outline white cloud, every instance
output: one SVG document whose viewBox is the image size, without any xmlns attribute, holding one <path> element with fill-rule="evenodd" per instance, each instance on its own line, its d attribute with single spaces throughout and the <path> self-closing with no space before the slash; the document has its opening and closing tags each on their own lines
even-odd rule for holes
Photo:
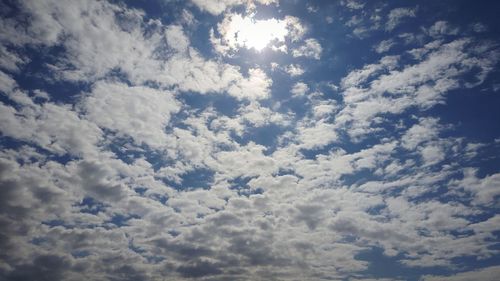
<svg viewBox="0 0 500 281">
<path fill-rule="evenodd" d="M 305 44 L 295 49 L 293 49 L 292 54 L 295 57 L 300 57 L 302 56 L 319 60 L 323 49 L 322 48 L 320 44 L 316 39 L 310 38 L 305 40 Z"/>
<path fill-rule="evenodd" d="M 500 218 L 488 211 L 498 206 L 499 173 L 483 174 L 480 166 L 493 144 L 474 142 L 465 137 L 447 137 L 443 130 L 456 130 L 425 110 L 444 101 L 444 94 L 451 90 L 479 85 L 495 68 L 499 58 L 494 44 L 466 39 L 447 41 L 443 38 L 426 44 L 413 40 L 419 47 L 399 56 L 389 56 L 351 70 L 340 81 L 323 81 L 322 69 L 311 66 L 314 81 L 297 82 L 296 76 L 304 74 L 303 66 L 286 54 L 273 54 L 273 67 L 291 75 L 275 82 L 254 60 L 237 56 L 207 58 L 191 44 L 190 36 L 199 29 L 193 14 L 183 14 L 177 25 L 163 25 L 160 19 L 152 19 L 143 12 L 107 2 L 69 2 L 62 6 L 54 1 L 22 2 L 22 26 L 18 19 L 2 18 L 1 42 L 9 46 L 0 54 L 5 72 L 0 72 L 2 99 L 0 106 L 0 131 L 6 143 L 0 153 L 0 233 L 2 248 L 0 279 L 103 280 L 112 277 L 135 280 L 189 279 L 218 280 L 369 280 L 370 260 L 361 260 L 359 255 L 381 248 L 384 255 L 408 267 L 442 266 L 455 271 L 455 261 L 466 255 L 486 259 L 498 253 L 495 240 Z M 61 47 L 60 56 L 51 58 L 54 77 L 35 77 L 51 85 L 37 90 L 24 90 L 25 80 L 16 82 L 15 77 L 33 77 L 24 73 L 26 50 L 36 49 L 44 53 L 55 45 Z M 297 18 L 284 17 L 288 34 L 273 43 L 293 42 L 292 56 L 325 57 L 317 39 L 301 40 L 307 30 Z M 197 2 L 201 9 L 218 15 L 240 4 L 250 6 L 247 1 Z M 485 278 L 498 273 L 496 267 L 444 277 L 426 276 L 429 280 Z M 84 81 L 78 97 L 62 96 L 72 88 L 61 88 L 75 79 Z M 307 95 L 310 86 L 316 90 L 305 99 L 278 99 L 289 90 L 295 95 Z M 353 14 L 365 6 L 359 1 L 343 1 Z M 221 53 L 232 48 L 214 33 L 211 39 L 219 39 Z M 381 8 L 369 17 L 375 31 Z M 368 22 L 366 18 L 353 20 L 353 27 Z M 351 143 L 364 137 L 367 142 Z M 393 15 L 396 23 L 404 17 Z"/>
<path fill-rule="evenodd" d="M 20 107 L 19 109 L 1 104 L 0 124 L 1 130 L 4 135 L 30 142 L 35 144 L 55 154 L 62 155 L 68 153 L 76 156 L 93 155 L 98 151 L 96 147 L 97 143 L 101 140 L 102 132 L 95 124 L 82 118 L 74 111 L 70 105 L 58 105 L 53 103 L 47 102 L 40 105 L 34 103 L 31 98 L 22 92 L 15 92 L 12 96 L 13 101 L 17 102 Z"/>
<path fill-rule="evenodd" d="M 306 149 L 314 149 L 321 148 L 337 140 L 338 139 L 338 135 L 333 124 L 329 123 L 322 119 L 320 121 L 310 124 L 306 122 L 297 125 L 299 147 Z"/>
<path fill-rule="evenodd" d="M 222 151 L 216 154 L 215 158 L 217 162 L 214 166 L 214 169 L 220 173 L 220 176 L 224 176 L 230 179 L 234 179 L 238 177 L 243 177 L 243 178 L 255 176 L 268 175 L 277 171 L 277 166 L 275 160 L 270 157 L 264 155 L 265 147 L 254 143 L 249 143 L 241 148 L 240 150 L 234 151 Z"/>
<path fill-rule="evenodd" d="M 356 10 L 363 9 L 365 4 L 360 1 L 352 0 L 345 0 L 341 1 L 341 4 L 349 8 L 349 9 Z"/>
<path fill-rule="evenodd" d="M 417 146 L 426 141 L 433 140 L 437 138 L 441 128 L 438 123 L 439 120 L 434 118 L 421 118 L 418 124 L 413 125 L 410 129 L 408 129 L 402 137 L 402 147 L 409 150 L 414 150 Z"/>
<path fill-rule="evenodd" d="M 86 113 L 87 118 L 102 128 L 113 130 L 120 136 L 130 136 L 138 145 L 145 144 L 155 148 L 164 147 L 168 139 L 165 130 L 169 122 L 171 114 L 175 113 L 180 110 L 180 105 L 174 98 L 170 92 L 140 86 L 130 87 L 124 84 L 100 82 L 95 84 L 90 95 L 84 98 L 82 106 Z"/>
<path fill-rule="evenodd" d="M 445 35 L 456 35 L 459 33 L 459 29 L 450 25 L 447 21 L 437 21 L 427 31 L 430 36 L 435 37 L 441 37 Z"/>
<path fill-rule="evenodd" d="M 389 51 L 395 44 L 394 40 L 390 39 L 386 40 L 383 40 L 377 44 L 374 48 L 377 53 L 383 53 Z"/>
<path fill-rule="evenodd" d="M 294 77 L 299 76 L 305 73 L 305 71 L 300 65 L 296 64 L 291 64 L 285 67 L 285 71 L 291 76 Z"/>
<path fill-rule="evenodd" d="M 408 18 L 408 17 L 412 18 L 416 17 L 417 8 L 394 8 L 396 9 L 392 9 L 389 13 L 388 18 L 386 25 L 386 30 L 391 31 L 397 27 L 403 20 L 404 18 Z"/>
<path fill-rule="evenodd" d="M 0 91 L 5 93 L 9 93 L 13 91 L 17 86 L 17 84 L 15 80 L 9 75 L 2 71 L 0 71 Z"/>
<path fill-rule="evenodd" d="M 319 102 L 313 106 L 312 111 L 315 118 L 320 119 L 326 118 L 334 116 L 337 111 L 339 107 L 335 101 L 321 101 L 323 102 Z"/>
<path fill-rule="evenodd" d="M 263 106 L 256 102 L 252 102 L 245 106 L 240 107 L 237 111 L 241 114 L 238 118 L 238 123 L 249 122 L 252 126 L 259 127 L 270 124 L 285 125 L 289 125 L 289 117 L 282 113 L 276 112 L 269 108 Z"/>
<path fill-rule="evenodd" d="M 421 154 L 423 159 L 427 166 L 428 165 L 432 165 L 437 163 L 445 159 L 445 154 L 441 147 L 436 145 L 430 145 L 423 148 L 422 147 Z"/>
<path fill-rule="evenodd" d="M 259 70 L 251 70 L 249 78 L 245 78 L 238 72 L 240 68 L 212 60 L 206 60 L 195 50 L 190 47 L 190 41 L 180 25 L 163 26 L 158 20 L 142 24 L 144 12 L 103 2 L 92 2 L 87 6 L 77 3 L 58 9 L 56 3 L 49 1 L 38 3 L 30 2 L 26 3 L 26 9 L 35 14 L 29 28 L 37 29 L 37 38 L 41 36 L 49 37 L 51 40 L 45 40 L 46 44 L 62 44 L 67 50 L 66 55 L 62 56 L 55 64 L 49 66 L 55 73 L 57 79 L 82 80 L 94 80 L 108 75 L 110 71 L 121 70 L 133 84 L 142 84 L 151 80 L 167 87 L 177 85 L 181 91 L 196 91 L 202 93 L 227 91 L 239 98 L 261 98 L 267 96 L 266 89 L 262 88 L 271 81 Z M 89 13 L 88 17 L 77 17 L 73 13 Z M 287 20 L 282 20 L 282 24 L 287 32 Z M 241 87 L 244 86 L 258 86 L 254 89 Z M 98 28 L 93 28 L 93 22 L 98 22 Z M 65 36 L 59 36 L 64 28 Z"/>
<path fill-rule="evenodd" d="M 344 107 L 336 118 L 337 124 L 341 129 L 345 124 L 350 123 L 349 133 L 352 137 L 361 136 L 373 131 L 374 117 L 381 113 L 398 114 L 413 106 L 423 109 L 426 109 L 443 102 L 444 94 L 461 86 L 472 87 L 481 83 L 491 70 L 491 63 L 498 60 L 499 56 L 485 48 L 483 53 L 479 53 L 474 50 L 475 44 L 468 39 L 462 39 L 440 44 L 431 51 L 424 55 L 421 61 L 413 65 L 409 65 L 400 70 L 394 69 L 399 66 L 397 57 L 385 57 L 377 64 L 368 64 L 361 69 L 352 71 L 342 80 L 341 85 L 344 90 L 344 103 L 352 105 Z M 473 69 L 477 69 L 475 83 L 464 83 L 460 77 Z M 373 79 L 367 84 L 368 78 Z"/>
<path fill-rule="evenodd" d="M 264 71 L 258 68 L 252 68 L 248 70 L 248 77 L 244 77 L 240 72 L 238 67 L 213 60 L 205 60 L 195 49 L 190 49 L 187 55 L 183 54 L 176 54 L 166 61 L 162 69 L 153 76 L 155 80 L 167 86 L 177 86 L 179 91 L 193 91 L 202 94 L 215 93 L 222 94 L 226 93 L 233 96 L 238 99 L 247 99 L 251 100 L 268 98 L 269 94 L 269 88 L 272 84 L 272 80 L 268 77 Z"/>
<path fill-rule="evenodd" d="M 287 24 L 288 31 L 292 42 L 296 42 L 300 40 L 301 40 L 308 30 L 307 29 L 302 23 L 300 19 L 296 17 L 286 15 L 284 19 Z"/>
<path fill-rule="evenodd" d="M 189 49 L 190 44 L 189 40 L 185 34 L 181 26 L 173 25 L 172 26 L 168 26 L 165 31 L 165 36 L 168 44 L 174 49 L 179 52 L 185 52 Z"/>
<path fill-rule="evenodd" d="M 356 70 L 351 71 L 346 77 L 342 78 L 341 83 L 342 88 L 359 87 L 369 79 L 383 71 L 392 70 L 398 66 L 399 56 L 386 56 L 379 60 L 379 64 L 373 64 L 365 65 L 362 69 Z"/>
<path fill-rule="evenodd" d="M 443 43 L 444 42 L 440 40 L 436 40 L 428 43 L 423 46 L 424 47 L 415 48 L 406 52 L 410 53 L 416 60 L 421 60 L 430 52 L 439 48 Z"/>
<path fill-rule="evenodd" d="M 215 1 L 207 0 L 191 0 L 197 7 L 204 11 L 206 11 L 214 15 L 218 15 L 229 9 L 233 7 L 242 5 L 247 4 L 249 9 L 254 5 L 252 1 L 242 0 L 219 0 Z M 255 2 L 261 4 L 265 5 L 269 5 L 277 2 L 277 0 L 255 0 Z"/>
<path fill-rule="evenodd" d="M 463 179 L 459 180 L 454 180 L 450 183 L 452 187 L 465 190 L 467 192 L 472 193 L 473 197 L 472 203 L 478 205 L 494 205 L 498 204 L 497 196 L 500 196 L 500 191 L 498 187 L 500 183 L 500 174 L 495 174 L 489 175 L 483 178 L 479 178 L 476 176 L 477 170 L 472 168 L 468 168 L 463 170 Z"/>
<path fill-rule="evenodd" d="M 245 1 L 241 0 L 226 0 L 220 1 L 198 0 L 192 0 L 193 3 L 202 10 L 203 10 L 215 15 L 221 14 L 223 12 L 228 8 L 234 6 L 241 5 L 245 3 Z"/>
<path fill-rule="evenodd" d="M 292 87 L 291 92 L 294 97 L 303 96 L 309 91 L 309 89 L 308 85 L 302 82 L 296 82 Z"/>
<path fill-rule="evenodd" d="M 127 72 L 137 71 L 137 66 L 147 66 L 155 44 L 146 40 L 143 35 L 139 23 L 142 19 L 143 13 L 137 10 L 129 9 L 124 6 L 119 7 L 106 2 L 92 1 L 85 3 L 74 1 L 61 7 L 58 1 L 24 1 L 23 8 L 33 15 L 27 29 L 27 33 L 41 43 L 48 45 L 56 45 L 60 44 L 66 48 L 66 53 L 52 68 L 65 78 L 75 80 L 81 80 L 94 79 L 103 76 L 114 68 L 120 68 Z M 122 22 L 115 20 L 115 15 L 119 13 L 122 18 Z M 81 17 L 80 14 L 86 14 L 86 17 Z"/>
<path fill-rule="evenodd" d="M 9 71 L 15 72 L 19 72 L 21 67 L 29 61 L 26 57 L 21 56 L 15 52 L 9 49 L 2 45 L 0 45 L 0 67 L 1 67 Z"/>
<path fill-rule="evenodd" d="M 269 89 L 273 81 L 260 69 L 255 69 L 249 69 L 249 78 L 244 78 L 229 86 L 228 93 L 238 99 L 263 99 L 269 97 Z"/>
</svg>

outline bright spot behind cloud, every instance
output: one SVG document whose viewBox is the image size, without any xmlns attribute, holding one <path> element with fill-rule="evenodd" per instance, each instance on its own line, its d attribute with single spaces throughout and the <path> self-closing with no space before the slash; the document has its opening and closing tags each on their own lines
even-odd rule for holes
<svg viewBox="0 0 500 281">
<path fill-rule="evenodd" d="M 276 50 L 280 50 L 286 52 L 285 40 L 289 33 L 295 34 L 294 29 L 302 28 L 298 22 L 291 17 L 288 17 L 282 20 L 273 18 L 262 20 L 256 20 L 253 15 L 244 16 L 237 14 L 229 14 L 218 26 L 218 31 L 221 37 L 218 41 L 219 45 L 219 51 L 224 52 L 231 50 L 235 50 L 242 48 L 252 49 L 256 51 L 261 51 L 267 47 L 271 47 Z"/>
</svg>

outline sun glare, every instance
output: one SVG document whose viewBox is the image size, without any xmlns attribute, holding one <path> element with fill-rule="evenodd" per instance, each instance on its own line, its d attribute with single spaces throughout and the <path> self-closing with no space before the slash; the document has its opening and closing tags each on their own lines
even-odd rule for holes
<svg viewBox="0 0 500 281">
<path fill-rule="evenodd" d="M 272 18 L 265 20 L 255 20 L 252 15 L 243 18 L 241 15 L 233 15 L 233 16 L 226 26 L 225 35 L 225 40 L 234 47 L 244 47 L 248 49 L 253 49 L 257 51 L 261 51 L 273 43 L 283 43 L 288 32 L 286 22 Z"/>
</svg>

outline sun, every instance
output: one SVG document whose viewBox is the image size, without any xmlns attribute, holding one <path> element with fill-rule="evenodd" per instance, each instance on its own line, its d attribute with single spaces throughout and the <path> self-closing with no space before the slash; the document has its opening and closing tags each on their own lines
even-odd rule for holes
<svg viewBox="0 0 500 281">
<path fill-rule="evenodd" d="M 277 44 L 283 45 L 286 37 L 288 33 L 287 24 L 285 21 L 272 18 L 271 19 L 259 20 L 254 19 L 254 15 L 242 16 L 238 14 L 235 14 L 230 17 L 226 18 L 219 30 L 220 30 L 226 43 L 230 46 L 235 49 L 242 47 L 260 52 L 267 47 Z"/>
<path fill-rule="evenodd" d="M 259 20 L 255 20 L 252 18 L 244 18 L 242 22 L 240 23 L 238 35 L 239 39 L 248 49 L 252 48 L 258 51 L 262 50 L 270 44 L 272 40 L 280 41 L 284 41 L 285 37 L 287 33 L 286 24 L 275 19 Z"/>
</svg>

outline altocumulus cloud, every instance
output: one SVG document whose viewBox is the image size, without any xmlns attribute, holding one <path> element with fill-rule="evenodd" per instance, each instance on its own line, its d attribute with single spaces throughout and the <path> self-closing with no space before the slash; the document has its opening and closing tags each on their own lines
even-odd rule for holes
<svg viewBox="0 0 500 281">
<path fill-rule="evenodd" d="M 495 280 L 500 273 L 500 144 L 498 74 L 500 58 L 498 20 L 493 14 L 500 6 L 494 2 L 444 1 L 437 3 L 409 3 L 350 0 L 320 3 L 269 0 L 115 1 L 2 1 L 0 4 L 0 258 L 0 280 L 357 280 Z"/>
</svg>

